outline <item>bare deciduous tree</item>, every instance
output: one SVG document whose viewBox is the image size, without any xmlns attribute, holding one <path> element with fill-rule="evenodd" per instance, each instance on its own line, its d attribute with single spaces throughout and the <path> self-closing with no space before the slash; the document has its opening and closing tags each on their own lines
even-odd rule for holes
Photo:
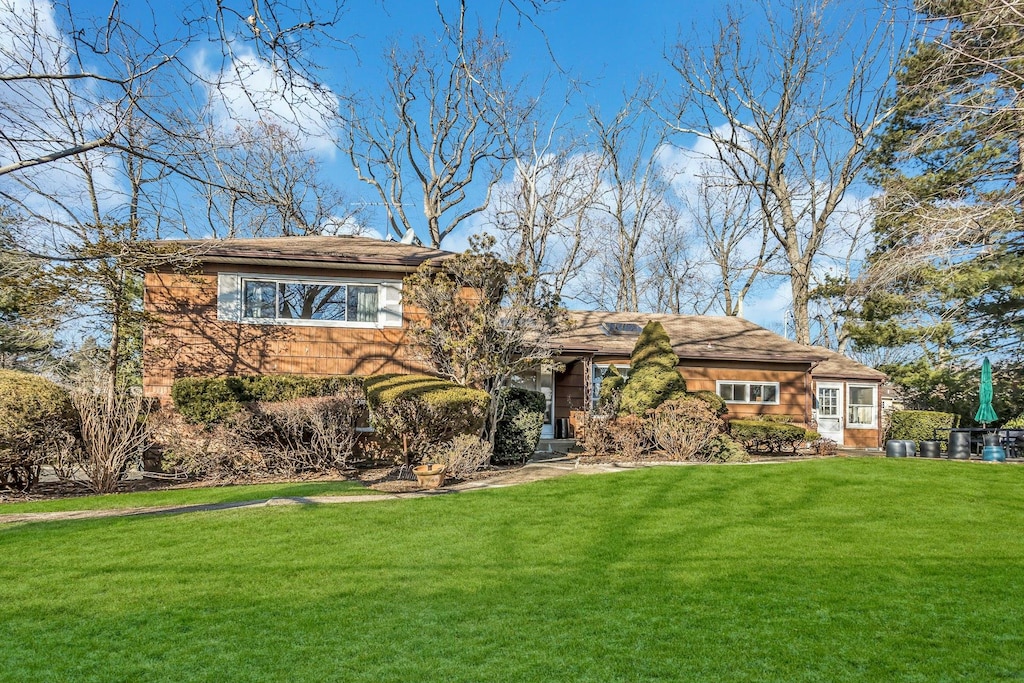
<svg viewBox="0 0 1024 683">
<path fill-rule="evenodd" d="M 528 137 L 529 143 L 515 161 L 512 179 L 495 193 L 493 226 L 498 233 L 503 256 L 524 267 L 526 275 L 549 292 L 562 297 L 566 292 L 566 286 L 594 254 L 597 246 L 589 227 L 601 189 L 601 157 L 587 150 L 585 144 L 577 138 L 557 139 L 555 126 L 542 133 L 538 125 L 530 126 Z"/>
<path fill-rule="evenodd" d="M 705 49 L 679 44 L 670 59 L 682 82 L 683 97 L 676 108 L 679 132 L 697 135 L 711 143 L 712 155 L 729 183 L 753 192 L 767 227 L 787 259 L 797 341 L 810 343 L 808 305 L 814 261 L 842 199 L 863 171 L 870 138 L 893 111 L 883 92 L 896 69 L 898 46 L 893 39 L 892 17 L 883 14 L 863 27 L 831 0 L 806 2 L 762 0 L 757 4 L 765 27 L 757 40 L 751 40 L 742 17 L 730 9 L 720 24 L 714 43 Z"/>
<path fill-rule="evenodd" d="M 636 311 L 640 310 L 646 253 L 651 237 L 672 228 L 678 214 L 668 206 L 670 191 L 669 183 L 655 153 L 667 139 L 668 131 L 650 112 L 648 105 L 652 95 L 646 87 L 627 95 L 627 101 L 611 120 L 603 120 L 596 110 L 591 110 L 591 123 L 601 161 L 603 187 L 597 205 L 604 263 L 602 286 L 614 288 L 614 308 L 621 311 Z"/>
<path fill-rule="evenodd" d="M 457 21 L 445 24 L 446 34 L 438 39 L 419 38 L 408 51 L 395 45 L 387 54 L 387 92 L 374 103 L 354 94 L 349 99 L 344 148 L 359 178 L 375 189 L 385 210 L 389 233 L 399 236 L 416 229 L 436 248 L 463 222 L 487 208 L 491 191 L 513 154 L 509 144 L 529 114 L 532 105 L 520 103 L 517 86 L 506 82 L 507 49 L 497 36 L 467 32 L 464 2 Z M 417 216 L 415 205 L 422 208 L 422 218 Z"/>
</svg>

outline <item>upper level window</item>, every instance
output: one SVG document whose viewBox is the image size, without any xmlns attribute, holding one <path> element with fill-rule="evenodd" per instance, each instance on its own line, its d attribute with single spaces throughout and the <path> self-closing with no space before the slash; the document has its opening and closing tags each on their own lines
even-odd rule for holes
<svg viewBox="0 0 1024 683">
<path fill-rule="evenodd" d="M 717 391 L 720 397 L 728 403 L 744 403 L 779 404 L 779 383 L 757 383 L 730 381 L 718 381 L 717 386 Z"/>
<path fill-rule="evenodd" d="M 399 327 L 403 325 L 401 294 L 402 282 L 396 279 L 309 277 L 295 275 L 283 276 L 221 272 L 218 276 L 217 319 L 251 324 L 368 327 Z"/>
<path fill-rule="evenodd" d="M 379 315 L 379 286 L 372 285 L 252 279 L 243 281 L 243 318 L 250 319 L 311 320 L 368 323 L 377 323 Z"/>
<path fill-rule="evenodd" d="M 848 385 L 847 426 L 869 428 L 876 425 L 877 406 L 876 401 L 876 387 L 872 385 Z"/>
</svg>

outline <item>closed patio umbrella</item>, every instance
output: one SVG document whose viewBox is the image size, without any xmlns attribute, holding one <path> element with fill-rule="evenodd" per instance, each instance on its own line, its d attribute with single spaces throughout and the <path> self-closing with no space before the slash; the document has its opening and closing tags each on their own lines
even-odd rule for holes
<svg viewBox="0 0 1024 683">
<path fill-rule="evenodd" d="M 991 363 L 987 357 L 983 360 L 979 393 L 979 407 L 974 419 L 985 426 L 991 422 L 995 422 L 998 418 L 992 405 L 993 393 L 992 374 Z"/>
</svg>

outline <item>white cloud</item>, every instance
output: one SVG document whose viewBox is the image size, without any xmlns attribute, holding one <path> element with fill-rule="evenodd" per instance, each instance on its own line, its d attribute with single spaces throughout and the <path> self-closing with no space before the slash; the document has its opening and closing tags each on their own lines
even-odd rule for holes
<svg viewBox="0 0 1024 683">
<path fill-rule="evenodd" d="M 280 126 L 302 137 L 309 150 L 325 158 L 333 158 L 337 148 L 337 115 L 339 100 L 334 93 L 296 75 L 287 73 L 252 52 L 247 51 L 236 54 L 226 66 L 219 70 L 208 65 L 209 55 L 203 52 L 196 55 L 195 68 L 205 81 L 205 91 L 215 123 L 224 134 L 231 134 L 237 126 L 250 126 L 260 121 Z"/>
</svg>

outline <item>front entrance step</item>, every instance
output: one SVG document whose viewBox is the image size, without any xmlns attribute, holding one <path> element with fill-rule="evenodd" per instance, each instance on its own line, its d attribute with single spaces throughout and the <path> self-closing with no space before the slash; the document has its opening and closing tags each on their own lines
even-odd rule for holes
<svg viewBox="0 0 1024 683">
<path fill-rule="evenodd" d="M 533 460 L 539 460 L 552 458 L 563 457 L 576 447 L 576 441 L 573 439 L 541 439 L 536 450 Z"/>
</svg>

